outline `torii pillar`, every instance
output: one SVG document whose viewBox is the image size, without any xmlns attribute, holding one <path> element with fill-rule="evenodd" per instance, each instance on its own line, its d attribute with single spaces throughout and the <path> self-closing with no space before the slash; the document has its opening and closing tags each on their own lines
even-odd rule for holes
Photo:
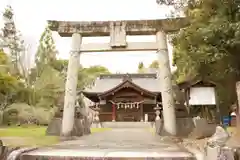
<svg viewBox="0 0 240 160">
<path fill-rule="evenodd" d="M 176 135 L 177 134 L 176 127 L 176 119 L 175 108 L 175 104 L 173 96 L 172 80 L 172 76 L 170 66 L 169 56 L 167 44 L 167 38 L 166 33 L 162 30 L 161 30 L 157 32 L 156 36 L 156 40 L 158 48 L 157 55 L 158 53 L 159 61 L 160 79 L 161 87 L 162 91 L 161 92 L 162 97 L 163 115 L 164 128 L 166 132 L 172 135 Z"/>
<path fill-rule="evenodd" d="M 75 112 L 76 96 L 77 88 L 78 76 L 79 64 L 80 54 L 80 50 L 82 38 L 80 34 L 78 33 L 73 33 L 72 36 L 72 45 L 70 53 L 70 56 L 68 64 L 67 77 L 65 88 L 64 107 L 63 117 L 62 124 L 62 129 L 61 136 L 65 137 L 69 137 L 72 136 L 73 126 L 74 128 L 75 116 Z"/>
<path fill-rule="evenodd" d="M 64 136 L 71 136 L 74 124 L 74 116 L 76 96 L 77 78 L 77 72 L 79 64 L 79 56 L 80 52 L 95 52 L 128 51 L 157 51 L 160 58 L 160 82 L 162 86 L 163 111 L 164 123 L 164 129 L 171 135 L 176 135 L 176 120 L 172 86 L 171 79 L 171 73 L 170 69 L 166 38 L 166 33 L 178 31 L 182 27 L 189 25 L 185 18 L 175 18 L 171 19 L 142 20 L 116 21 L 102 21 L 80 22 L 54 21 L 49 21 L 50 30 L 57 31 L 62 37 L 68 37 L 72 36 L 72 52 L 69 61 L 65 91 L 64 114 L 63 113 L 62 134 Z M 101 44 L 97 43 L 91 44 L 85 44 L 81 45 L 81 36 L 93 37 L 100 36 L 110 36 L 110 42 Z M 156 35 L 156 42 L 126 42 L 126 35 Z"/>
</svg>

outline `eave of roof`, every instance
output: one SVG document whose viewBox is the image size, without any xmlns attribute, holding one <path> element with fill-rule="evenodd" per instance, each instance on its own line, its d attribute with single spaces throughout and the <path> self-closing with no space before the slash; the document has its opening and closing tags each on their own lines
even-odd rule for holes
<svg viewBox="0 0 240 160">
<path fill-rule="evenodd" d="M 192 80 L 190 80 L 182 82 L 177 84 L 178 85 L 180 89 L 187 89 L 195 86 L 198 85 L 198 84 L 203 86 L 204 87 L 208 86 L 213 87 L 217 86 L 215 85 L 217 84 L 213 82 L 208 80 L 194 79 Z M 201 83 L 203 84 L 200 84 Z"/>
<path fill-rule="evenodd" d="M 128 87 L 133 88 L 138 91 L 149 96 L 154 97 L 158 95 L 154 92 L 149 91 L 137 85 L 131 81 L 127 79 L 127 80 L 124 81 L 118 85 L 111 89 L 106 91 L 101 94 L 99 94 L 99 97 L 105 97 L 124 88 Z"/>
</svg>

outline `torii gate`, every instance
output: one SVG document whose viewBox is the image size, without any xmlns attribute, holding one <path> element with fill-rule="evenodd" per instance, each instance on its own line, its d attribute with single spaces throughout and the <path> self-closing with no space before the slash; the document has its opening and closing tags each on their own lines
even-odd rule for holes
<svg viewBox="0 0 240 160">
<path fill-rule="evenodd" d="M 167 44 L 166 33 L 170 32 L 174 32 L 187 25 L 186 19 L 182 18 L 175 18 L 173 19 L 151 20 L 139 20 L 117 21 L 97 21 L 81 22 L 59 21 L 48 21 L 49 27 L 52 31 L 57 31 L 61 37 L 72 37 L 72 44 L 68 66 L 67 79 L 65 88 L 64 109 L 62 125 L 62 136 L 71 136 L 74 124 L 74 116 L 76 96 L 77 83 L 80 53 L 83 52 L 100 52 L 123 51 L 156 51 L 159 57 L 160 81 L 162 84 L 162 98 L 164 125 L 165 130 L 172 135 L 176 135 L 176 120 L 172 86 L 168 51 Z M 156 35 L 156 42 L 126 42 L 126 35 Z M 106 36 L 110 36 L 110 42 L 101 44 L 97 43 L 89 44 L 82 44 L 82 37 L 87 37 Z"/>
</svg>

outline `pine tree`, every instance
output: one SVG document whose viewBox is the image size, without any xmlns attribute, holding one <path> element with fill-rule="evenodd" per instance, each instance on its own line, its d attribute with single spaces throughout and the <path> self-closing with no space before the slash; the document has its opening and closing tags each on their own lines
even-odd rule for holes
<svg viewBox="0 0 240 160">
<path fill-rule="evenodd" d="M 38 49 L 35 58 L 35 60 L 37 72 L 37 77 L 38 77 L 42 74 L 43 70 L 46 65 L 52 65 L 55 60 L 56 62 L 56 57 L 58 53 L 56 49 L 56 47 L 53 39 L 52 36 L 51 30 L 47 27 L 46 27 L 40 38 L 39 43 Z"/>
<path fill-rule="evenodd" d="M 21 72 L 20 66 L 21 60 L 21 55 L 24 50 L 24 42 L 25 41 L 21 40 L 21 35 L 20 31 L 17 30 L 13 19 L 14 13 L 12 7 L 8 5 L 5 9 L 4 14 L 3 12 L 4 27 L 2 30 L 2 46 L 8 49 L 11 62 L 12 62 L 12 72 L 15 76 L 16 75 L 20 76 Z"/>
</svg>

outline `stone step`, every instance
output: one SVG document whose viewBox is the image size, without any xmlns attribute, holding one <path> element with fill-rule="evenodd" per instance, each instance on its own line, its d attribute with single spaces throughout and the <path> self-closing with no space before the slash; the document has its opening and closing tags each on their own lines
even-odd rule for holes
<svg viewBox="0 0 240 160">
<path fill-rule="evenodd" d="M 102 122 L 101 125 L 104 128 L 152 128 L 154 123 L 152 122 Z"/>
<path fill-rule="evenodd" d="M 20 156 L 21 160 L 33 160 L 40 159 L 45 160 L 49 159 L 60 160 L 66 159 L 65 160 L 71 159 L 78 160 L 92 159 L 90 160 L 97 159 L 102 160 L 106 159 L 113 160 L 144 160 L 148 159 L 167 160 L 196 160 L 196 159 L 193 154 L 190 153 L 185 151 L 175 151 L 171 152 L 159 151 L 124 151 L 126 150 L 120 151 L 116 151 L 109 149 L 110 150 L 98 151 L 100 150 L 93 151 L 72 149 L 67 150 L 59 149 L 48 149 L 50 150 L 46 150 L 34 151 L 29 153 L 25 153 Z"/>
</svg>

